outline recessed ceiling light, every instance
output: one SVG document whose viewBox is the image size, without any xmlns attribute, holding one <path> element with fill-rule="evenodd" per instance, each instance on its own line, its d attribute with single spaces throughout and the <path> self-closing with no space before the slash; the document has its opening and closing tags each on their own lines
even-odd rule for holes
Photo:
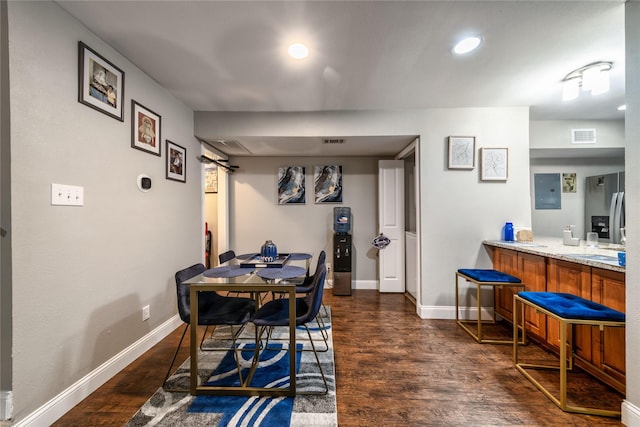
<svg viewBox="0 0 640 427">
<path fill-rule="evenodd" d="M 455 45 L 453 49 L 453 53 L 460 55 L 468 53 L 476 49 L 480 45 L 481 41 L 481 36 L 471 36 L 462 40 Z"/>
<path fill-rule="evenodd" d="M 303 59 L 307 57 L 309 52 L 308 48 L 303 44 L 301 43 L 294 43 L 289 46 L 288 51 L 289 55 L 293 58 L 298 59 Z"/>
<path fill-rule="evenodd" d="M 617 110 L 620 111 L 626 111 L 626 105 L 622 105 L 618 107 Z"/>
</svg>

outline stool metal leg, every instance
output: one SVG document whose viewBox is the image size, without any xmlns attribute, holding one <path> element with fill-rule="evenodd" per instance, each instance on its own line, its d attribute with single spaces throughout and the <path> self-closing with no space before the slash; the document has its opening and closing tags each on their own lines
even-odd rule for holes
<svg viewBox="0 0 640 427">
<path fill-rule="evenodd" d="M 568 405 L 567 392 L 568 373 L 573 367 L 573 346 L 572 328 L 574 323 L 581 324 L 587 324 L 591 326 L 624 326 L 624 323 L 604 322 L 595 321 L 591 322 L 579 321 L 562 318 L 521 298 L 516 294 L 514 298 L 513 312 L 514 316 L 514 328 L 513 359 L 515 368 L 532 383 L 559 408 L 566 412 L 578 413 L 611 417 L 617 417 L 621 415 L 620 411 L 614 411 L 602 409 L 573 406 Z M 557 320 L 560 325 L 560 344 L 558 365 L 548 365 L 519 362 L 516 321 L 518 314 L 518 302 L 522 309 L 523 317 L 527 306 Z M 559 371 L 559 398 L 555 396 L 529 373 L 526 369 L 551 370 Z M 523 327 L 523 335 L 527 328 Z"/>
</svg>

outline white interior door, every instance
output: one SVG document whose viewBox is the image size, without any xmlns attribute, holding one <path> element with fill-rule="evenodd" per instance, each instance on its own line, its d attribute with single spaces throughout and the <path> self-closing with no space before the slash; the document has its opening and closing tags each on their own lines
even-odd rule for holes
<svg viewBox="0 0 640 427">
<path fill-rule="evenodd" d="M 380 283 L 379 292 L 405 292 L 405 262 L 404 221 L 404 160 L 380 160 L 379 165 L 378 206 L 379 232 L 385 235 L 390 240 L 390 244 L 384 249 L 379 250 L 379 261 L 378 266 Z"/>
</svg>

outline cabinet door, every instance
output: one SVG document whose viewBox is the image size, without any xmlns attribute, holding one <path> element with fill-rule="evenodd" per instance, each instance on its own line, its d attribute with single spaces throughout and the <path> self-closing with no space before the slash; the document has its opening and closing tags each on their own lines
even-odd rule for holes
<svg viewBox="0 0 640 427">
<path fill-rule="evenodd" d="M 572 294 L 586 299 L 591 300 L 591 267 L 585 265 L 557 260 L 553 259 L 549 259 L 547 271 L 547 291 L 552 292 L 559 292 Z M 589 362 L 591 360 L 591 331 L 589 326 L 581 325 L 575 325 L 573 332 L 574 352 Z M 560 325 L 558 321 L 551 318 L 547 318 L 547 342 L 555 348 L 559 349 L 560 337 Z"/>
<path fill-rule="evenodd" d="M 546 257 L 524 253 L 518 253 L 519 276 L 525 285 L 526 291 L 542 292 L 546 291 L 546 272 L 547 266 Z M 526 307 L 526 318 L 527 332 L 532 333 L 541 338 L 546 339 L 546 316 L 529 307 Z"/>
<path fill-rule="evenodd" d="M 495 248 L 493 256 L 493 266 L 495 270 L 521 278 L 519 273 L 518 264 L 518 255 L 516 251 L 498 248 Z M 513 316 L 512 308 L 513 304 L 513 296 L 516 291 L 515 289 L 508 287 L 502 288 L 495 287 L 495 294 L 494 309 L 496 313 L 510 321 L 512 320 Z"/>
<path fill-rule="evenodd" d="M 594 353 L 592 363 L 624 384 L 625 380 L 625 328 L 606 327 L 602 332 L 594 327 L 592 331 Z M 625 312 L 625 274 L 597 268 L 592 268 L 592 300 L 615 310 Z"/>
</svg>

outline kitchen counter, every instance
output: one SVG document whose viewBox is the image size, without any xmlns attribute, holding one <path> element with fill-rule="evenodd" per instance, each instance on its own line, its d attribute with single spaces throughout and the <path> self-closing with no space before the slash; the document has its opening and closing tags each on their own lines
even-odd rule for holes
<svg viewBox="0 0 640 427">
<path fill-rule="evenodd" d="M 587 247 L 586 242 L 581 240 L 579 246 L 567 246 L 563 244 L 563 239 L 554 237 L 536 237 L 533 242 L 510 242 L 498 240 L 487 240 L 483 242 L 484 245 L 517 251 L 575 263 L 582 264 L 598 268 L 625 273 L 625 267 L 619 266 L 617 260 L 618 252 L 626 250 L 623 245 L 605 243 L 601 243 L 596 247 Z"/>
</svg>

